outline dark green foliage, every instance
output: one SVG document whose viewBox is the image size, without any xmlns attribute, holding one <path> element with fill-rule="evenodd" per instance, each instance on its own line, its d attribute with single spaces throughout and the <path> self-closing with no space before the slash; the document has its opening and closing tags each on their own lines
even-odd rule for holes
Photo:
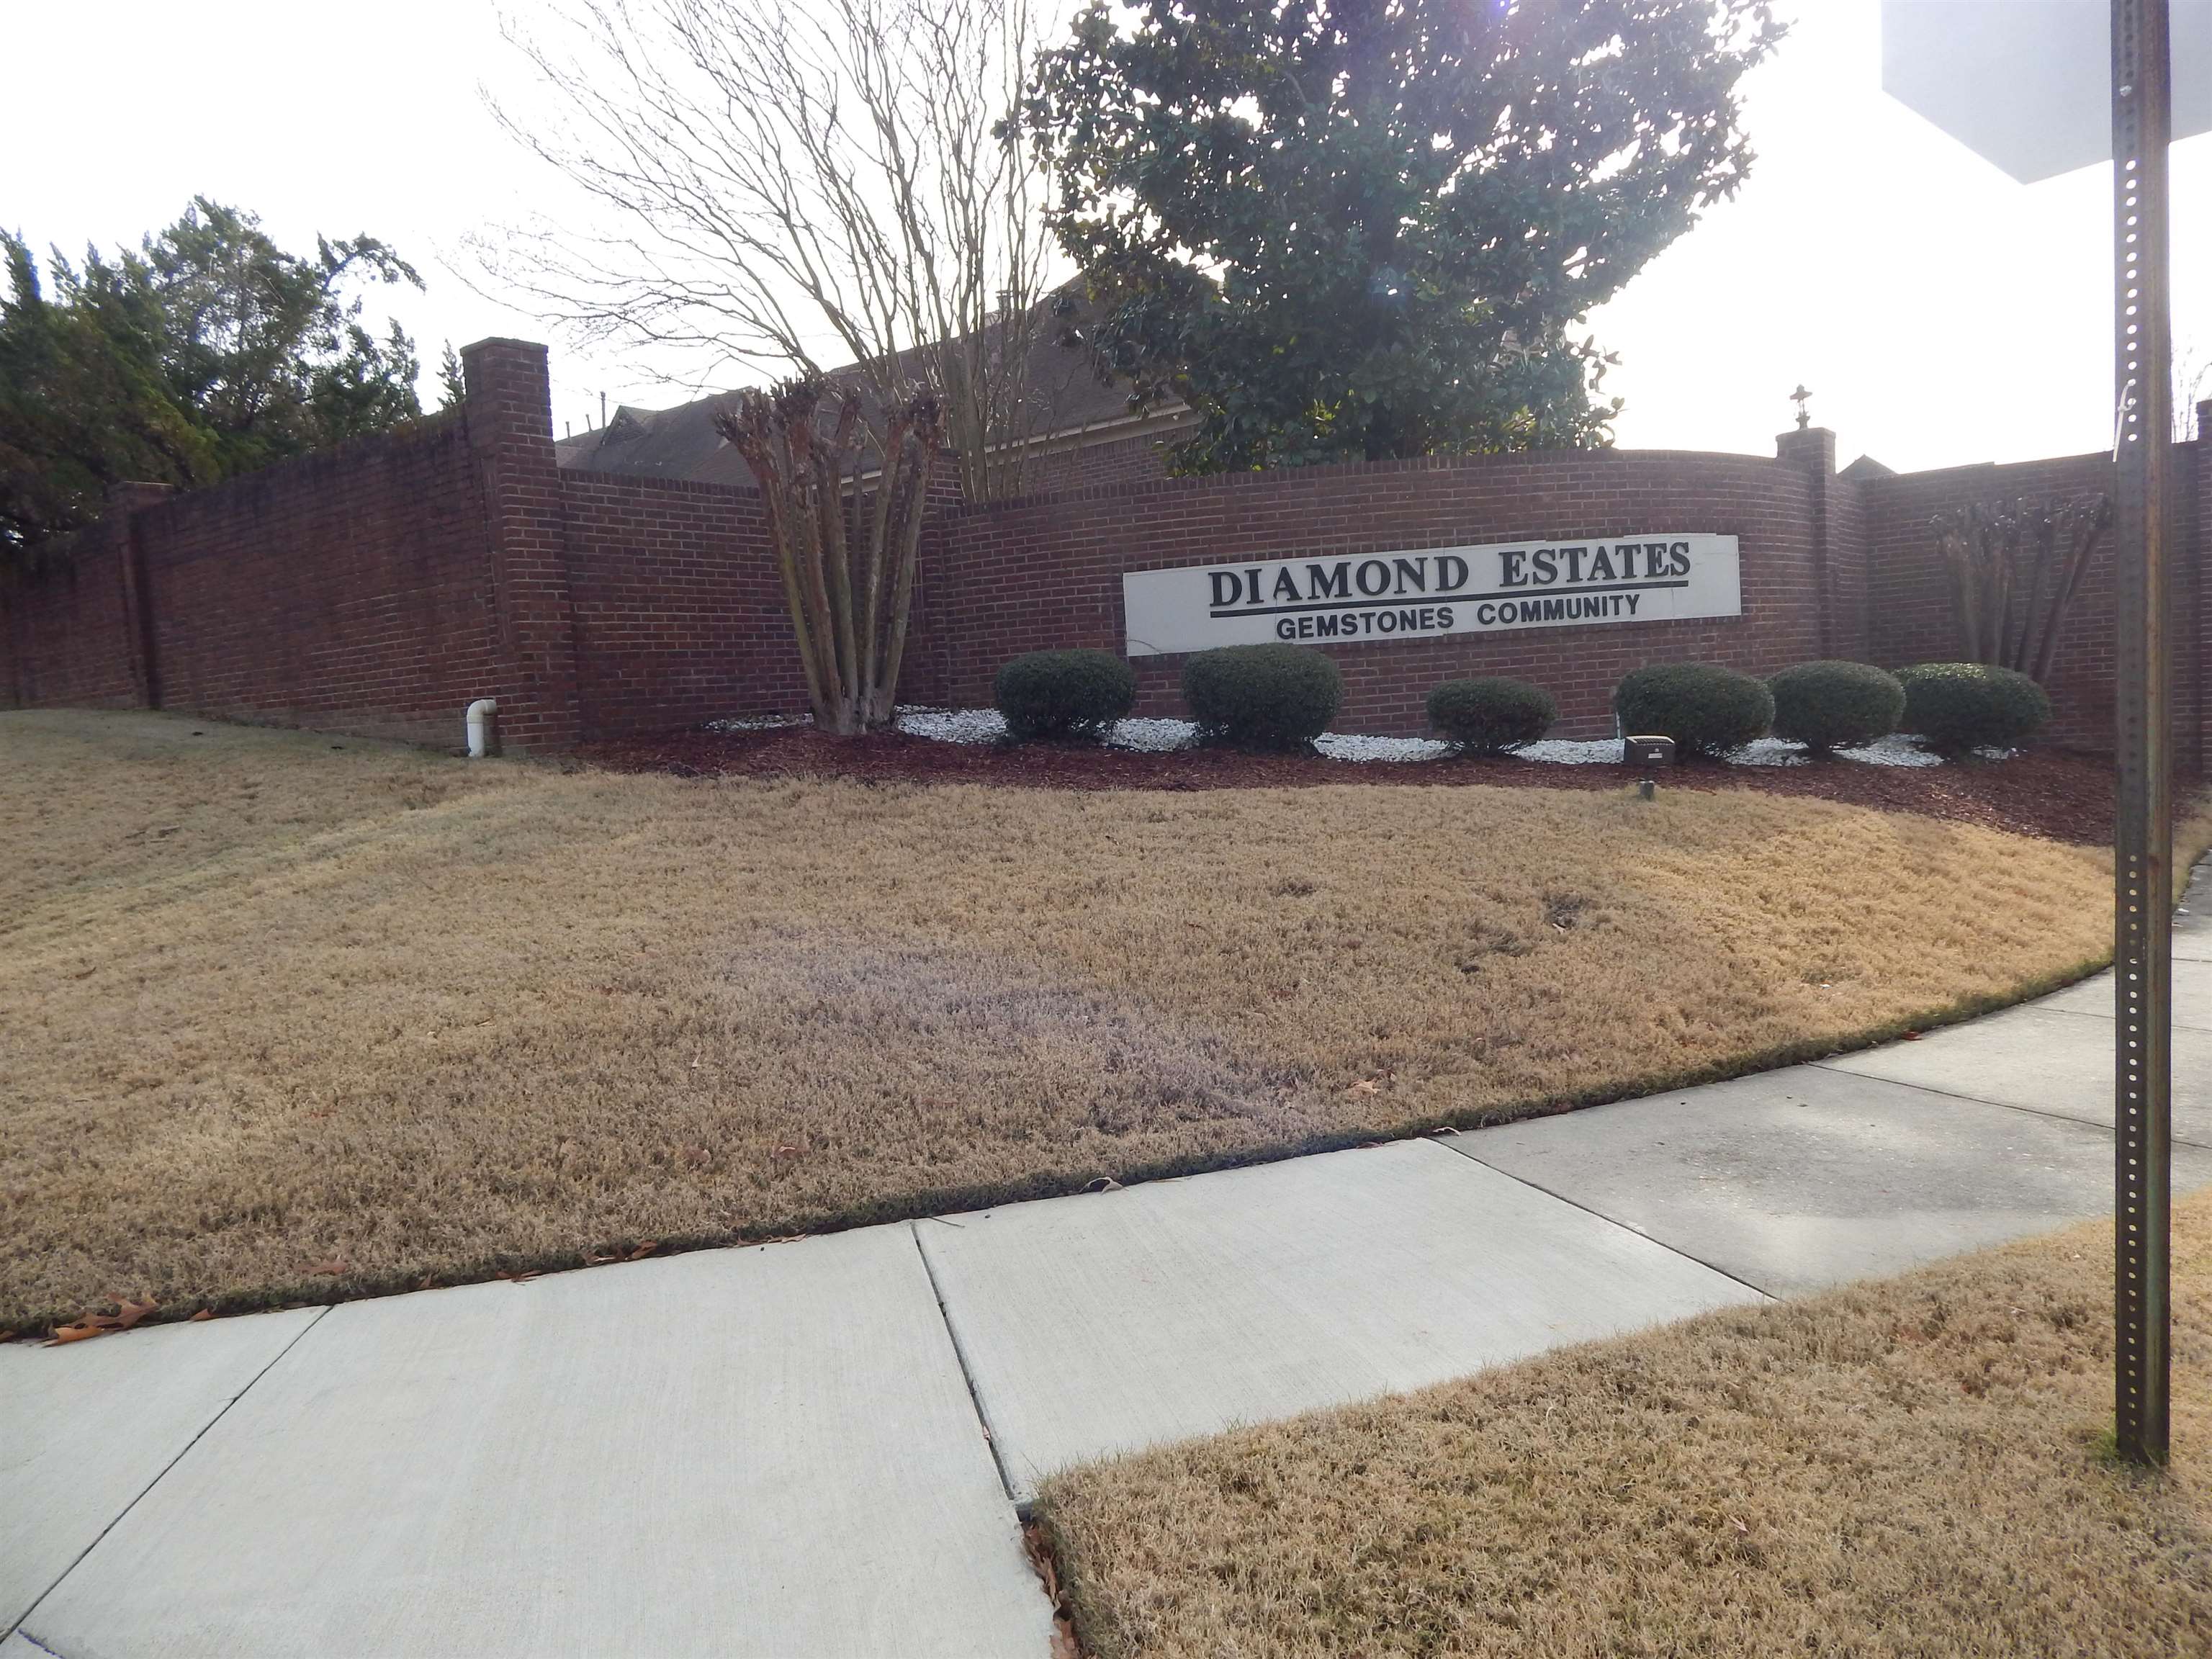
<svg viewBox="0 0 2212 1659">
<path fill-rule="evenodd" d="M 1773 699 L 1773 730 L 1776 736 L 1802 744 L 1817 754 L 1868 743 L 1897 730 L 1905 706 L 1905 692 L 1897 678 L 1874 665 L 1852 661 L 1821 660 L 1794 665 L 1773 676 L 1767 683 Z"/>
<path fill-rule="evenodd" d="M 1765 733 L 1774 718 L 1774 698 L 1763 681 L 1717 665 L 1687 663 L 1646 665 L 1626 675 L 1615 690 L 1613 705 L 1625 736 L 1664 735 L 1673 739 L 1680 756 L 1721 759 Z"/>
<path fill-rule="evenodd" d="M 1608 0 L 1595 4 L 1510 6 L 1467 0 L 1143 0 L 1126 19 L 1109 0 L 1092 0 L 1064 45 L 1042 56 L 1024 120 L 1057 183 L 1048 222 L 1085 273 L 1097 311 L 1079 333 L 1102 371 L 1126 380 L 1137 403 L 1179 396 L 1200 417 L 1173 462 L 1191 473 L 1604 442 L 1613 410 L 1590 396 L 1602 356 L 1571 331 L 1715 203 L 1735 193 L 1753 158 L 1740 122 L 1739 79 L 1781 36 L 1763 0 Z"/>
<path fill-rule="evenodd" d="M 1897 672 L 1906 696 L 1900 725 L 1938 753 L 1958 754 L 1982 745 L 2008 747 L 2020 743 L 2046 723 L 2053 712 L 2048 693 L 2029 676 L 2014 670 L 1976 663 L 1929 663 L 1906 667 Z"/>
<path fill-rule="evenodd" d="M 440 389 L 439 411 L 442 413 L 459 407 L 465 402 L 465 386 L 464 368 L 460 356 L 448 340 L 444 345 L 438 372 Z"/>
<path fill-rule="evenodd" d="M 42 545 L 99 516 L 109 485 L 130 480 L 196 487 L 418 416 L 415 347 L 395 322 L 380 340 L 361 325 L 362 301 L 343 293 L 358 282 L 422 283 L 413 269 L 375 238 L 318 241 L 314 254 L 301 258 L 278 249 L 252 216 L 198 198 L 179 222 L 110 259 L 92 250 L 80 270 L 56 254 L 49 263 L 50 292 L 24 240 L 0 232 L 8 283 L 0 300 L 0 570 L 27 567 Z"/>
<path fill-rule="evenodd" d="M 1342 679 L 1336 664 L 1322 652 L 1285 644 L 1257 644 L 1222 647 L 1194 654 L 1186 661 L 1182 679 L 1183 696 L 1202 739 L 1249 750 L 1300 750 L 1326 730 L 1341 702 Z"/>
<path fill-rule="evenodd" d="M 1041 738 L 1101 740 L 1133 706 L 1137 690 L 1134 672 L 1124 659 L 1104 651 L 1077 649 L 1036 652 L 1017 657 L 1002 666 L 994 679 L 994 700 L 1012 739 L 1019 743 Z"/>
<path fill-rule="evenodd" d="M 1554 700 L 1540 688 L 1504 677 L 1448 681 L 1433 689 L 1425 707 L 1431 727 L 1462 753 L 1503 755 L 1541 738 L 1558 715 Z"/>
</svg>

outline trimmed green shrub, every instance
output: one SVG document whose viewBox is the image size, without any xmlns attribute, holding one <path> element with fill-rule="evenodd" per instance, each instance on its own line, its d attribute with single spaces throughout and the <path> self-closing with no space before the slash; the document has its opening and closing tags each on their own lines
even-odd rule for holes
<svg viewBox="0 0 2212 1659">
<path fill-rule="evenodd" d="M 1680 663 L 1652 665 L 1630 672 L 1619 684 L 1613 702 L 1625 736 L 1664 735 L 1674 739 L 1679 754 L 1711 758 L 1723 757 L 1765 733 L 1773 718 L 1774 699 L 1763 681 L 1716 664 Z"/>
<path fill-rule="evenodd" d="M 1125 660 L 1103 650 L 1073 649 L 1030 653 L 1006 662 L 994 678 L 994 701 L 1013 742 L 1042 738 L 1101 740 L 1134 705 L 1137 690 L 1135 673 Z"/>
<path fill-rule="evenodd" d="M 1503 755 L 1541 738 L 1558 715 L 1554 700 L 1541 689 L 1510 678 L 1486 678 L 1444 682 L 1430 693 L 1425 708 L 1431 727 L 1461 753 Z"/>
<path fill-rule="evenodd" d="M 1894 676 L 1872 665 L 1844 660 L 1820 660 L 1792 665 L 1771 678 L 1767 683 L 1773 700 L 1772 729 L 1776 736 L 1802 744 L 1817 755 L 1866 744 L 1897 730 L 1905 706 L 1905 690 Z"/>
<path fill-rule="evenodd" d="M 1219 647 L 1194 654 L 1184 664 L 1182 691 L 1202 740 L 1254 750 L 1295 750 L 1308 747 L 1328 726 L 1340 702 L 1343 681 L 1336 663 L 1319 651 L 1285 644 L 1259 644 Z"/>
<path fill-rule="evenodd" d="M 1983 745 L 2008 748 L 2031 735 L 2051 718 L 2051 704 L 2046 691 L 2028 675 L 2009 669 L 1976 663 L 1927 663 L 1900 669 L 1897 675 L 1906 695 L 1900 727 L 1920 737 L 1928 747 L 1942 753 L 1956 754 Z"/>
</svg>

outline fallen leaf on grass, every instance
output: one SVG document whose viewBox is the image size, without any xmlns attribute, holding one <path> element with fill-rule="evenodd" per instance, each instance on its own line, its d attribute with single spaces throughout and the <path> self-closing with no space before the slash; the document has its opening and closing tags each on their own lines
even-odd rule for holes
<svg viewBox="0 0 2212 1659">
<path fill-rule="evenodd" d="M 188 1322 L 199 1322 L 211 1320 L 215 1317 L 214 1310 L 208 1308 L 202 1308 L 188 1316 Z"/>
<path fill-rule="evenodd" d="M 659 1248 L 657 1241 L 645 1241 L 626 1252 L 618 1249 L 603 1253 L 586 1253 L 585 1259 L 586 1265 L 603 1265 L 623 1261 L 633 1261 L 643 1259 Z"/>
<path fill-rule="evenodd" d="M 515 1284 L 527 1283 L 542 1275 L 543 1270 L 524 1270 L 520 1271 L 501 1271 L 495 1275 L 498 1279 Z"/>
<path fill-rule="evenodd" d="M 1357 1096 L 1370 1096 L 1379 1093 L 1382 1085 L 1373 1079 L 1364 1079 L 1352 1084 L 1345 1092 Z"/>
<path fill-rule="evenodd" d="M 158 1304 L 149 1298 L 140 1301 L 117 1297 L 118 1311 L 115 1314 L 91 1314 L 71 1324 L 58 1327 L 46 1346 L 58 1346 L 88 1340 L 113 1332 L 128 1330 L 158 1309 Z"/>
</svg>

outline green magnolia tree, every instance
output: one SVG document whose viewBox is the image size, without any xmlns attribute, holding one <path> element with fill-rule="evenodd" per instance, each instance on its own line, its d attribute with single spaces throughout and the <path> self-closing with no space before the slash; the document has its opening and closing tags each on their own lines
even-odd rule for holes
<svg viewBox="0 0 2212 1659">
<path fill-rule="evenodd" d="M 1088 276 L 1097 307 L 1081 333 L 1103 369 L 1127 379 L 1139 404 L 1180 397 L 1199 418 L 1173 462 L 1191 472 L 1602 442 L 1617 405 L 1592 397 L 1607 359 L 1570 330 L 1741 181 L 1753 156 L 1741 129 L 1737 83 L 1780 38 L 1768 6 L 1755 0 L 1145 0 L 1133 13 L 1093 0 L 1065 45 L 1040 57 L 1024 121 L 1055 178 L 1051 227 Z"/>
<path fill-rule="evenodd" d="M 111 258 L 89 250 L 81 268 L 55 254 L 45 278 L 23 239 L 0 232 L 8 287 L 0 301 L 0 565 L 26 567 L 51 540 L 98 517 L 108 485 L 134 479 L 195 487 L 418 416 L 416 349 L 395 322 L 380 338 L 362 325 L 362 283 L 422 283 L 413 269 L 376 238 L 318 241 L 313 255 L 297 257 L 279 248 L 250 215 L 198 198 L 178 222 Z"/>
</svg>

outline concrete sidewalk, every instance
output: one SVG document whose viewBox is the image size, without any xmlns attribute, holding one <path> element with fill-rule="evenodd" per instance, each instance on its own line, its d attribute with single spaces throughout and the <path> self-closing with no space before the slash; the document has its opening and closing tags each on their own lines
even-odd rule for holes
<svg viewBox="0 0 2212 1659">
<path fill-rule="evenodd" d="M 1052 1472 L 1087 1458 L 1425 1383 L 1565 1344 L 1875 1274 L 2109 1212 L 2112 1191 L 2111 986 L 2106 976 L 2051 999 L 1891 1048 L 1551 1119 L 841 1235 L 110 1337 L 58 1349 L 0 1349 L 0 1659 L 380 1655 L 1045 1656 L 1051 1611 L 1022 1553 L 1017 1509 Z M 2212 921 L 2203 876 L 2177 926 L 2176 1188 L 2212 1182 Z"/>
</svg>

